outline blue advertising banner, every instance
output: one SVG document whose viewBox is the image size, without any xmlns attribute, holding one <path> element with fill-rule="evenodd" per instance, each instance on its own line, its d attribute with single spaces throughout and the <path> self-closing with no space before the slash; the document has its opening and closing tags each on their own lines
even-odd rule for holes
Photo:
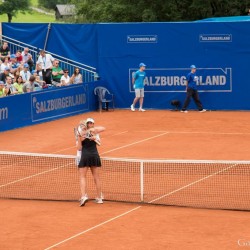
<svg viewBox="0 0 250 250">
<path fill-rule="evenodd" d="M 65 117 L 82 113 L 87 112 L 96 108 L 94 104 L 93 89 L 94 83 L 92 82 L 91 93 L 89 91 L 89 84 L 81 84 L 58 88 L 53 88 L 46 90 L 11 96 L 0 98 L 0 131 L 4 131 L 12 129 L 35 124 Z"/>
<path fill-rule="evenodd" d="M 184 92 L 186 83 L 186 75 L 190 72 L 190 68 L 176 68 L 174 69 L 170 68 L 166 68 L 158 69 L 146 68 L 147 75 L 144 82 L 145 86 L 145 92 Z M 223 68 L 205 68 L 201 69 L 197 68 L 198 72 L 198 83 L 197 83 L 200 92 L 204 91 L 209 92 L 232 92 L 232 68 L 221 69 Z M 134 92 L 132 85 L 132 80 L 133 74 L 139 69 L 129 69 L 129 88 L 130 92 Z"/>
</svg>

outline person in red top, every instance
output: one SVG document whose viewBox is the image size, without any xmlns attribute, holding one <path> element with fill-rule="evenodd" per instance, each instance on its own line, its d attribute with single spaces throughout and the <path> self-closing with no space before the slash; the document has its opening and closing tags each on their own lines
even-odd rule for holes
<svg viewBox="0 0 250 250">
<path fill-rule="evenodd" d="M 16 56 L 17 62 L 21 63 L 23 60 L 22 54 L 20 53 L 23 53 L 19 50 L 16 51 Z"/>
</svg>

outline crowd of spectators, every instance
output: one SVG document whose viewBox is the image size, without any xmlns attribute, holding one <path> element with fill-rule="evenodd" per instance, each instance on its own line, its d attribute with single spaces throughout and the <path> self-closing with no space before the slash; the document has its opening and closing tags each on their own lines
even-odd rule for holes
<svg viewBox="0 0 250 250">
<path fill-rule="evenodd" d="M 19 94 L 45 89 L 51 87 L 56 87 L 67 86 L 73 84 L 78 84 L 83 82 L 82 76 L 78 67 L 75 68 L 74 72 L 70 78 L 68 69 L 63 69 L 59 66 L 60 62 L 51 55 L 47 53 L 43 50 L 41 50 L 38 58 L 36 63 L 29 52 L 29 48 L 24 48 L 23 51 L 19 50 L 15 51 L 12 55 L 9 48 L 7 42 L 3 42 L 0 48 L 0 97 Z"/>
</svg>

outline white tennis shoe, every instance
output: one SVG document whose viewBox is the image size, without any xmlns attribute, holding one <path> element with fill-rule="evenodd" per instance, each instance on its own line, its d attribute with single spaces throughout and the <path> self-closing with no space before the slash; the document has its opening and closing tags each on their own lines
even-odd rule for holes
<svg viewBox="0 0 250 250">
<path fill-rule="evenodd" d="M 131 111 L 133 111 L 134 113 L 135 109 L 133 105 L 132 103 L 131 107 Z"/>
<path fill-rule="evenodd" d="M 208 111 L 205 109 L 200 110 L 198 111 L 202 113 Z"/>
<path fill-rule="evenodd" d="M 141 108 L 139 108 L 139 111 L 143 112 L 147 111 L 145 109 Z"/>
<path fill-rule="evenodd" d="M 86 195 L 82 197 L 81 196 L 80 202 L 80 206 L 79 204 L 80 207 L 85 205 L 88 200 L 88 196 Z"/>
<path fill-rule="evenodd" d="M 103 204 L 103 199 L 101 198 L 96 198 L 95 201 L 97 204 Z"/>
<path fill-rule="evenodd" d="M 182 113 L 188 113 L 188 111 L 186 110 L 181 110 Z"/>
</svg>

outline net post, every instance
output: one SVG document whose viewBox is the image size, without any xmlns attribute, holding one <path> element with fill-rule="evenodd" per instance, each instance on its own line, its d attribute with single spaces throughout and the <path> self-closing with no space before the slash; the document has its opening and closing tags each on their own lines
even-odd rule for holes
<svg viewBox="0 0 250 250">
<path fill-rule="evenodd" d="M 143 161 L 141 161 L 140 164 L 140 192 L 141 202 L 145 201 L 144 200 L 144 168 Z"/>
</svg>

